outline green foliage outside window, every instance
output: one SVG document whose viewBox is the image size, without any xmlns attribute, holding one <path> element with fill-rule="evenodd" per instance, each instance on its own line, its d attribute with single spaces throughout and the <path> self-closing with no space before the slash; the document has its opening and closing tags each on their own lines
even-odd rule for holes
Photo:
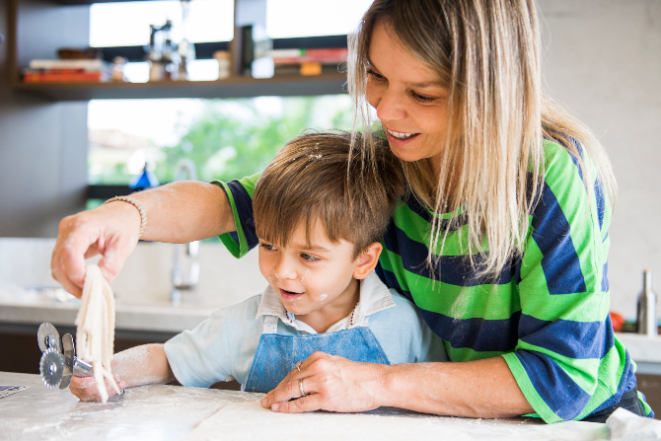
<svg viewBox="0 0 661 441">
<path fill-rule="evenodd" d="M 208 181 L 213 179 L 230 180 L 257 173 L 265 167 L 285 143 L 305 130 L 351 129 L 353 116 L 349 97 L 345 95 L 331 96 L 282 98 L 281 111 L 266 112 L 251 99 L 223 100 L 209 100 L 199 118 L 192 122 L 176 144 L 171 146 L 154 146 L 157 153 L 151 159 L 155 165 L 154 173 L 161 183 L 174 180 L 175 167 L 180 160 L 189 159 L 196 165 L 199 180 Z M 124 163 L 94 163 L 93 154 L 90 160 L 90 182 L 97 184 L 127 184 L 131 178 Z"/>
</svg>

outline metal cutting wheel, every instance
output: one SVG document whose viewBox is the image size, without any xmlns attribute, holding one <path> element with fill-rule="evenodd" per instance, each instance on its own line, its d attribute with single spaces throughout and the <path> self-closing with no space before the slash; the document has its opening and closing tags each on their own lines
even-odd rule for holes
<svg viewBox="0 0 661 441">
<path fill-rule="evenodd" d="M 40 372 L 42 380 L 46 387 L 53 389 L 59 386 L 64 374 L 64 365 L 61 354 L 53 348 L 49 348 L 44 351 L 40 361 Z"/>
</svg>

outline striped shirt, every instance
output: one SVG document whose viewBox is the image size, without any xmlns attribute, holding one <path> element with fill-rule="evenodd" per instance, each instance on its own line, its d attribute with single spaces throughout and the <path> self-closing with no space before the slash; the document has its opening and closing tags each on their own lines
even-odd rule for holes
<svg viewBox="0 0 661 441">
<path fill-rule="evenodd" d="M 608 232 L 611 211 L 598 181 L 586 184 L 576 159 L 563 147 L 555 142 L 545 141 L 545 176 L 538 203 L 530 218 L 530 226 L 522 256 L 513 260 L 494 277 L 480 278 L 471 268 L 466 256 L 467 220 L 462 210 L 436 215 L 411 197 L 397 206 L 383 240 L 384 249 L 376 271 L 385 284 L 413 301 L 428 325 L 443 341 L 451 361 L 468 361 L 500 356 L 504 358 L 524 395 L 538 416 L 548 423 L 566 420 L 579 420 L 619 402 L 623 394 L 636 386 L 635 364 L 614 334 L 609 314 L 610 296 L 607 276 Z M 219 237 L 235 256 L 240 257 L 257 245 L 252 208 L 252 197 L 258 175 L 227 183 L 215 182 L 226 190 L 233 212 L 237 231 Z M 427 262 L 431 223 L 434 216 L 441 216 L 451 230 L 444 241 L 433 254 L 438 257 L 431 268 Z M 638 394 L 647 414 L 653 416 L 652 410 Z"/>
</svg>

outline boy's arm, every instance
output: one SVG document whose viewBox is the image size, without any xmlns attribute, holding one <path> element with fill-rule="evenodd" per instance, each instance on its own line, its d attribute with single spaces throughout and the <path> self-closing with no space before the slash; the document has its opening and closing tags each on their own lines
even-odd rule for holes
<svg viewBox="0 0 661 441">
<path fill-rule="evenodd" d="M 166 357 L 163 344 L 149 344 L 131 348 L 113 355 L 112 370 L 120 389 L 150 384 L 161 384 L 170 382 L 175 378 Z M 78 377 L 74 376 L 69 387 L 71 392 L 82 401 L 100 401 L 100 397 L 94 377 Z M 115 391 L 106 382 L 106 386 L 109 396 L 115 395 Z"/>
</svg>

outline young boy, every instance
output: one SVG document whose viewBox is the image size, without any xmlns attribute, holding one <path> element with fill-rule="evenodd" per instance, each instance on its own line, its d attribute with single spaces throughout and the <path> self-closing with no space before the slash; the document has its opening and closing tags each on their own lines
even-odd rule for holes
<svg viewBox="0 0 661 441">
<path fill-rule="evenodd" d="M 184 386 L 207 387 L 217 382 L 236 378 L 244 391 L 267 392 L 275 388 L 295 366 L 317 350 L 359 362 L 390 364 L 448 360 L 442 342 L 431 332 L 410 302 L 384 285 L 373 271 L 383 249 L 380 241 L 388 225 L 397 200 L 404 193 L 404 180 L 400 166 L 385 144 L 377 147 L 375 163 L 365 165 L 360 157 L 351 157 L 350 135 L 343 133 L 319 133 L 302 135 L 288 143 L 264 171 L 255 187 L 252 207 L 259 244 L 259 267 L 268 284 L 265 290 L 241 302 L 219 310 L 191 331 L 184 331 L 165 343 L 140 346 L 116 354 L 111 365 L 121 388 L 168 382 L 175 378 Z M 83 401 L 100 400 L 93 378 L 74 378 L 69 390 Z M 226 235 L 222 240 L 232 246 Z"/>
</svg>

